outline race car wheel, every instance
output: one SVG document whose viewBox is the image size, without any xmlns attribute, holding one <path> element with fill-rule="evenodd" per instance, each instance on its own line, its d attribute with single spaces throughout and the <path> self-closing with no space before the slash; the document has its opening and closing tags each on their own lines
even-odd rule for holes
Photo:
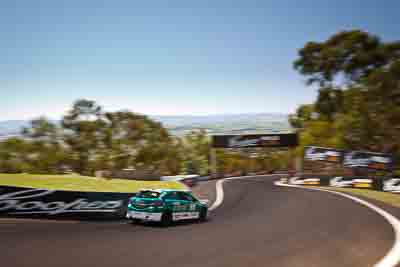
<svg viewBox="0 0 400 267">
<path fill-rule="evenodd" d="M 199 217 L 199 221 L 201 222 L 205 222 L 207 219 L 207 215 L 208 211 L 207 208 L 202 208 L 200 211 Z"/>
<path fill-rule="evenodd" d="M 171 225 L 173 220 L 172 217 L 172 213 L 170 212 L 164 212 L 161 217 L 161 222 L 162 226 L 167 226 Z"/>
</svg>

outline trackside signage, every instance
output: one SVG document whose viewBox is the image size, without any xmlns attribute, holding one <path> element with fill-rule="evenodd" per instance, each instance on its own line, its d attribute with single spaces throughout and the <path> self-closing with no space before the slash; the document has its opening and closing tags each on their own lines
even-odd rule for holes
<svg viewBox="0 0 400 267">
<path fill-rule="evenodd" d="M 326 186 L 344 188 L 351 188 L 366 189 L 378 191 L 382 191 L 396 193 L 400 193 L 400 177 L 380 177 L 376 176 L 372 177 L 356 176 L 339 176 L 317 175 L 301 175 L 299 176 L 290 178 L 284 181 L 289 184 L 311 186 Z"/>
<path fill-rule="evenodd" d="M 335 149 L 319 147 L 312 147 L 308 146 L 310 147 L 305 147 L 304 158 L 305 160 L 314 161 L 324 161 L 334 163 L 341 163 L 343 158 L 343 152 L 344 151 Z"/>
<path fill-rule="evenodd" d="M 304 160 L 309 161 L 322 161 L 332 163 L 336 163 L 340 164 L 344 167 L 349 168 L 365 168 L 377 170 L 382 171 L 392 171 L 394 166 L 393 156 L 390 154 L 359 151 L 348 151 L 337 149 L 320 147 L 312 146 L 306 146 L 304 152 Z"/>
<path fill-rule="evenodd" d="M 292 133 L 290 134 L 264 134 L 242 135 L 218 135 L 212 136 L 212 146 L 215 148 L 240 148 L 263 147 L 293 147 L 298 145 L 298 137 L 296 133 Z"/>
<path fill-rule="evenodd" d="M 400 178 L 390 178 L 383 181 L 383 191 L 391 192 L 396 193 L 400 193 Z"/>
<path fill-rule="evenodd" d="M 380 190 L 381 187 L 380 184 L 381 179 L 379 178 L 354 177 L 335 177 L 330 179 L 329 184 L 330 186 L 335 187 L 347 187 L 358 188 L 371 189 Z"/>
<path fill-rule="evenodd" d="M 290 184 L 301 185 L 320 186 L 328 186 L 329 184 L 329 178 L 325 176 L 313 175 L 306 175 L 302 176 L 289 178 L 288 183 Z"/>
<path fill-rule="evenodd" d="M 356 167 L 360 167 L 372 169 L 390 171 L 393 167 L 393 158 L 391 154 L 376 153 L 356 151 L 345 152 L 343 165 L 346 167 L 350 167 L 352 168 Z"/>
<path fill-rule="evenodd" d="M 89 192 L 62 191 L 2 186 L 0 188 L 0 215 L 11 216 L 38 217 L 36 216 L 49 217 L 68 217 L 86 219 L 102 217 L 107 218 L 114 218 L 123 217 L 129 197 L 135 194 L 115 193 Z"/>
</svg>

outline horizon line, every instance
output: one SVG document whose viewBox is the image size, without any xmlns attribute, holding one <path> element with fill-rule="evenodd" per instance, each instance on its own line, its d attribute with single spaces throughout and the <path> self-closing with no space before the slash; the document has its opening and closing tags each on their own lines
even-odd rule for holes
<svg viewBox="0 0 400 267">
<path fill-rule="evenodd" d="M 232 113 L 216 113 L 196 114 L 192 114 L 188 113 L 182 114 L 147 114 L 139 112 L 134 112 L 132 113 L 143 115 L 150 117 L 201 117 L 222 116 L 229 116 L 250 115 L 278 115 L 287 116 L 291 114 L 289 113 L 275 112 L 254 112 Z M 62 116 L 59 118 L 49 117 L 45 115 L 40 115 L 30 118 L 23 119 L 25 118 L 17 119 L 9 119 L 1 120 L 0 118 L 0 122 L 26 121 L 30 121 L 41 117 L 44 117 L 49 120 L 61 120 Z M 119 110 L 111 111 L 109 112 L 130 111 L 126 109 L 123 109 Z"/>
</svg>

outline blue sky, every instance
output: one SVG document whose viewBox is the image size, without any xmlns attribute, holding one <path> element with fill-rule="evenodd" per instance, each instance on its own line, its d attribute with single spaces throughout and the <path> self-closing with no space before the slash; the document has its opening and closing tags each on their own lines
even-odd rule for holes
<svg viewBox="0 0 400 267">
<path fill-rule="evenodd" d="M 148 114 L 195 114 L 272 112 L 285 113 L 293 112 L 299 104 L 312 102 L 316 95 L 315 89 L 305 87 L 303 78 L 293 70 L 292 65 L 298 49 L 310 40 L 321 41 L 340 30 L 360 28 L 380 36 L 385 40 L 400 40 L 400 2 L 388 0 L 382 1 L 355 0 L 319 1 L 306 0 L 298 1 L 281 0 L 243 1 L 226 0 L 202 1 L 147 1 L 56 0 L 0 1 L 0 120 L 32 118 L 41 115 L 58 118 L 67 110 L 73 101 L 79 98 L 94 99 L 109 110 L 125 109 Z"/>
</svg>

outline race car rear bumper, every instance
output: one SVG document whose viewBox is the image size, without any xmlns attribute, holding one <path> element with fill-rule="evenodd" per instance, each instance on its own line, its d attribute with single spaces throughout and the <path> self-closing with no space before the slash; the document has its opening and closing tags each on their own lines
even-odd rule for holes
<svg viewBox="0 0 400 267">
<path fill-rule="evenodd" d="M 129 219 L 138 219 L 148 221 L 161 221 L 161 219 L 162 213 L 160 212 L 156 213 L 136 211 L 128 211 L 126 217 Z"/>
</svg>

